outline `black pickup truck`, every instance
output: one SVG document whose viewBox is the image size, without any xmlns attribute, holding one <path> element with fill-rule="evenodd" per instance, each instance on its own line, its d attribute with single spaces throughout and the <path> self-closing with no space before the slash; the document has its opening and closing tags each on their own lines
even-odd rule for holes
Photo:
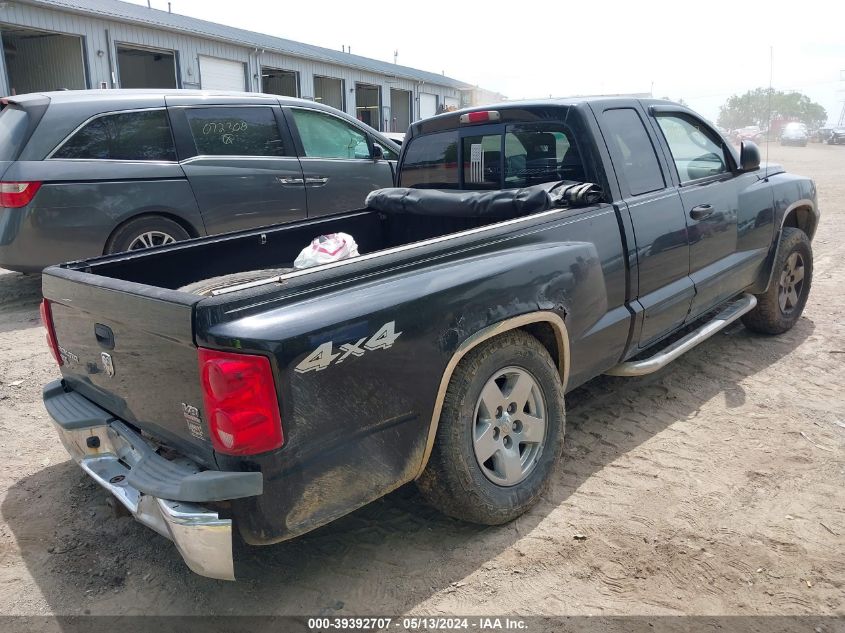
<svg viewBox="0 0 845 633">
<path fill-rule="evenodd" d="M 805 306 L 812 276 L 811 242 L 819 219 L 814 182 L 760 162 L 759 150 L 748 141 L 737 151 L 706 122 L 687 108 L 666 101 L 594 98 L 511 103 L 441 115 L 412 125 L 400 156 L 398 188 L 371 193 L 369 207 L 327 217 L 222 235 L 50 267 L 44 273 L 42 315 L 62 378 L 44 387 L 44 401 L 66 447 L 80 465 L 141 521 L 173 541 L 192 570 L 216 578 L 233 579 L 232 526 L 252 546 L 280 542 L 323 525 L 414 480 L 430 503 L 456 517 L 489 525 L 509 521 L 537 502 L 562 454 L 565 393 L 602 373 L 630 376 L 653 372 L 738 318 L 755 331 L 776 334 L 792 328 Z M 354 236 L 361 255 L 296 271 L 290 263 L 315 236 L 340 232 Z"/>
</svg>

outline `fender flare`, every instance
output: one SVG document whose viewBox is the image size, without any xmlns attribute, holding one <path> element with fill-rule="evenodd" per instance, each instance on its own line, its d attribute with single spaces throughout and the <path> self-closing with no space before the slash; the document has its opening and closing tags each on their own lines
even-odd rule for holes
<svg viewBox="0 0 845 633">
<path fill-rule="evenodd" d="M 767 292 L 774 277 L 774 270 L 773 265 L 778 256 L 784 227 L 787 219 L 796 209 L 803 208 L 808 208 L 814 217 L 814 222 L 811 234 L 808 234 L 809 239 L 813 240 L 820 218 L 820 213 L 815 203 L 809 199 L 801 199 L 789 205 L 785 210 L 781 218 L 779 227 L 775 235 L 774 247 L 768 260 L 769 274 L 762 292 Z"/>
<path fill-rule="evenodd" d="M 433 449 L 445 395 L 455 369 L 463 357 L 474 348 L 484 342 L 508 331 L 520 328 L 524 326 L 539 323 L 548 323 L 554 331 L 558 349 L 558 369 L 561 379 L 563 392 L 565 392 L 569 376 L 570 360 L 570 339 L 564 319 L 557 313 L 550 311 L 537 311 L 506 319 L 484 328 L 465 339 L 452 355 L 442 375 L 433 410 L 424 452 L 419 469 L 414 477 L 415 480 L 423 473 Z"/>
</svg>

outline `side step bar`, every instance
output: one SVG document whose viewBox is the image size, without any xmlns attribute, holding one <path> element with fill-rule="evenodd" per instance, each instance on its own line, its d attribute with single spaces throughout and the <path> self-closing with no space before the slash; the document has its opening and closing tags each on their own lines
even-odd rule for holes
<svg viewBox="0 0 845 633">
<path fill-rule="evenodd" d="M 720 331 L 756 306 L 757 302 L 756 297 L 750 294 L 744 294 L 738 299 L 730 303 L 710 320 L 697 329 L 647 359 L 623 362 L 604 373 L 609 375 L 629 377 L 645 375 L 660 370 L 683 354 Z"/>
</svg>

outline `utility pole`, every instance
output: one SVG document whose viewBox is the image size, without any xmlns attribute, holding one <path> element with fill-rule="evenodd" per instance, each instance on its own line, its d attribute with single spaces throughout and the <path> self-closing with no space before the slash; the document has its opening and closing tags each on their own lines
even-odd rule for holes
<svg viewBox="0 0 845 633">
<path fill-rule="evenodd" d="M 843 103 L 841 112 L 839 117 L 838 124 L 839 127 L 845 126 L 845 99 L 843 99 Z M 845 70 L 840 70 L 840 82 L 845 84 Z M 845 92 L 845 88 L 840 88 L 839 92 Z"/>
</svg>

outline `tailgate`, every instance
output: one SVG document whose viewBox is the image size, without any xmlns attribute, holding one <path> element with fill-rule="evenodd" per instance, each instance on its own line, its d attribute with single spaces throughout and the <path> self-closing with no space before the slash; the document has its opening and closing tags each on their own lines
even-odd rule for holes
<svg viewBox="0 0 845 633">
<path fill-rule="evenodd" d="M 205 425 L 201 419 L 203 407 L 196 347 L 193 340 L 193 309 L 199 298 L 167 290 L 67 269 L 49 268 L 43 275 L 43 294 L 50 301 L 57 339 L 63 359 L 62 374 L 67 385 L 114 415 L 208 467 L 214 467 L 214 455 Z"/>
</svg>

